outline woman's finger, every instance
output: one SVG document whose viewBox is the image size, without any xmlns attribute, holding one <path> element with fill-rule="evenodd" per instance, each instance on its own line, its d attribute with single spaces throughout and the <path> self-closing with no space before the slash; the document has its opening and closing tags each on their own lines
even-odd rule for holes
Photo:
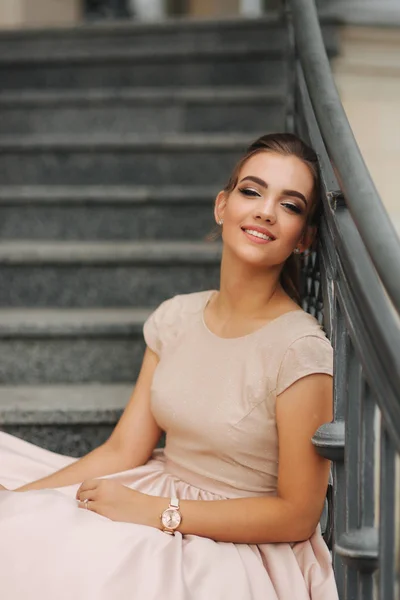
<svg viewBox="0 0 400 600">
<path fill-rule="evenodd" d="M 88 502 L 79 502 L 78 504 L 78 508 L 86 510 L 88 510 L 91 512 L 98 513 L 98 502 L 92 500 L 88 500 Z"/>
<path fill-rule="evenodd" d="M 91 505 L 93 505 L 93 501 L 90 501 L 89 499 L 85 499 L 88 501 L 79 501 L 78 504 L 78 508 L 83 509 L 91 510 L 90 509 Z"/>
<path fill-rule="evenodd" d="M 97 498 L 97 490 L 87 490 L 79 493 L 79 495 L 77 495 L 77 500 L 81 501 L 82 502 L 87 499 L 88 500 L 96 500 Z"/>
<path fill-rule="evenodd" d="M 83 482 L 77 491 L 76 498 L 79 499 L 79 495 L 83 492 L 94 490 L 98 487 L 99 483 L 99 480 L 95 479 L 91 479 Z"/>
</svg>

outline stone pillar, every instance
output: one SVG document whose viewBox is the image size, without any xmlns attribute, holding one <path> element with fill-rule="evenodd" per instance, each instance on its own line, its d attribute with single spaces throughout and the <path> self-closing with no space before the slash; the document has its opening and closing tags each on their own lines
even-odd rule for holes
<svg viewBox="0 0 400 600">
<path fill-rule="evenodd" d="M 240 10 L 240 0 L 188 0 L 188 14 L 192 16 L 205 17 L 213 17 L 235 15 L 239 14 Z"/>
<path fill-rule="evenodd" d="M 240 13 L 244 16 L 253 17 L 257 17 L 262 15 L 263 11 L 263 0 L 240 0 Z"/>
<path fill-rule="evenodd" d="M 158 21 L 163 19 L 166 15 L 166 8 L 164 0 L 129 0 L 132 11 L 136 19 L 140 21 Z"/>
<path fill-rule="evenodd" d="M 0 0 L 0 28 L 46 27 L 47 26 L 68 26 L 81 22 L 82 18 L 82 0 Z"/>
</svg>

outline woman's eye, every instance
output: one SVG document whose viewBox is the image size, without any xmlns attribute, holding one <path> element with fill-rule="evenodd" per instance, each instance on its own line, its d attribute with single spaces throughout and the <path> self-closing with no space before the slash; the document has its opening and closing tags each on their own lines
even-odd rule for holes
<svg viewBox="0 0 400 600">
<path fill-rule="evenodd" d="M 243 194 L 247 196 L 255 197 L 256 196 L 260 197 L 260 195 L 258 191 L 252 188 L 241 188 L 239 191 Z"/>
<path fill-rule="evenodd" d="M 284 203 L 283 206 L 284 206 L 293 212 L 297 214 L 301 214 L 302 212 L 301 208 L 296 205 L 288 203 Z"/>
</svg>

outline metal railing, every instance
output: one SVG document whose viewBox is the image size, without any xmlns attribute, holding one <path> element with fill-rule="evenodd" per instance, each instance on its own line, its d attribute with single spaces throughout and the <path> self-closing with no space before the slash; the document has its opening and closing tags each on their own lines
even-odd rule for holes
<svg viewBox="0 0 400 600">
<path fill-rule="evenodd" d="M 400 241 L 384 208 L 357 146 L 337 93 L 324 47 L 315 6 L 312 0 L 287 0 L 286 13 L 292 41 L 293 91 L 294 102 L 289 108 L 288 121 L 299 135 L 310 142 L 319 155 L 323 183 L 322 198 L 324 207 L 319 249 L 304 265 L 305 290 L 304 307 L 324 321 L 325 328 L 333 343 L 335 358 L 334 399 L 334 421 L 318 429 L 313 441 L 319 452 L 333 461 L 333 564 L 341 600 L 398 600 L 400 596 L 400 255 Z"/>
</svg>

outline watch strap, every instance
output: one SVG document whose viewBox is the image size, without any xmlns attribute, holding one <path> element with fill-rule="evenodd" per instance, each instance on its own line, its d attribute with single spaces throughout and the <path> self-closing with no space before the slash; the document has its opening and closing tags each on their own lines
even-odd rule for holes
<svg viewBox="0 0 400 600">
<path fill-rule="evenodd" d="M 175 508 L 175 509 L 179 510 L 179 499 L 176 497 L 171 497 L 170 501 L 169 508 Z"/>
</svg>

